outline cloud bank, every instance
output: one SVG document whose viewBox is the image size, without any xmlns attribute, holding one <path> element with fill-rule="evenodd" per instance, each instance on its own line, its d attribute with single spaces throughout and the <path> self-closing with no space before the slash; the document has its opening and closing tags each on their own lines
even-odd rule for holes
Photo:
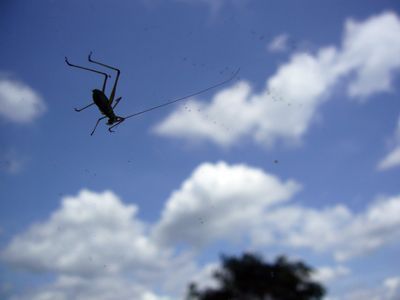
<svg viewBox="0 0 400 300">
<path fill-rule="evenodd" d="M 400 236 L 400 195 L 378 199 L 360 212 L 353 212 L 343 204 L 317 209 L 298 204 L 294 199 L 301 189 L 301 185 L 293 179 L 283 180 L 260 169 L 243 164 L 235 165 L 220 162 L 200 164 L 192 173 L 166 201 L 159 220 L 151 225 L 137 218 L 138 209 L 137 205 L 124 203 L 111 191 L 98 193 L 83 189 L 78 195 L 63 198 L 60 207 L 44 221 L 34 224 L 11 240 L 1 252 L 1 259 L 16 268 L 44 274 L 57 274 L 56 280 L 38 290 L 21 295 L 17 299 L 134 299 L 168 299 L 166 295 L 174 299 L 182 297 L 188 281 L 195 280 L 206 286 L 214 284 L 206 278 L 216 267 L 215 262 L 201 266 L 196 263 L 200 250 L 222 241 L 226 244 L 246 245 L 250 242 L 253 248 L 263 252 L 273 246 L 279 246 L 285 249 L 306 249 L 331 256 L 338 262 L 369 254 L 399 240 Z M 340 265 L 336 267 L 321 267 L 316 276 L 327 282 L 348 274 L 350 270 Z"/>
</svg>

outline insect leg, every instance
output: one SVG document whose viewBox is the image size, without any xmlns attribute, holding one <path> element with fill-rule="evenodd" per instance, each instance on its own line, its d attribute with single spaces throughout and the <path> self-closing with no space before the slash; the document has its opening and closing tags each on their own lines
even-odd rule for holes
<svg viewBox="0 0 400 300">
<path fill-rule="evenodd" d="M 106 64 L 96 61 L 92 60 L 91 56 L 92 54 L 92 52 L 91 51 L 88 57 L 89 62 L 90 62 L 106 67 L 114 70 L 117 71 L 117 75 L 109 99 L 111 105 L 113 101 L 116 93 L 116 89 L 120 74 L 120 70 L 116 68 Z"/>
<path fill-rule="evenodd" d="M 69 62 L 67 57 L 65 57 L 65 61 L 67 65 L 73 67 L 89 71 L 96 73 L 101 74 L 105 77 L 103 83 L 103 85 L 102 90 L 104 94 L 106 86 L 107 78 L 111 77 L 112 76 L 106 73 L 102 72 L 101 72 L 97 70 L 85 67 L 80 66 L 78 65 L 72 64 Z"/>
<path fill-rule="evenodd" d="M 96 104 L 94 102 L 84 107 L 79 109 L 75 108 L 73 109 L 77 112 L 79 112 L 93 105 L 94 104 Z"/>
<path fill-rule="evenodd" d="M 115 102 L 114 106 L 111 108 L 116 109 L 114 108 L 118 105 L 119 101 L 123 98 L 121 97 L 120 97 L 116 99 Z"/>
<path fill-rule="evenodd" d="M 97 121 L 95 126 L 90 135 L 93 135 L 99 123 L 102 119 L 106 118 L 106 116 L 99 118 Z"/>
</svg>

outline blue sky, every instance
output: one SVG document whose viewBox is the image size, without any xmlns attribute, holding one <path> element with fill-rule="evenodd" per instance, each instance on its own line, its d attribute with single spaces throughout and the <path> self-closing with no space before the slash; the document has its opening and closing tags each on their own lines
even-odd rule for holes
<svg viewBox="0 0 400 300">
<path fill-rule="evenodd" d="M 1 181 L 0 222 L 0 296 L 6 299 L 170 299 L 180 299 L 189 279 L 205 286 L 211 284 L 206 278 L 217 265 L 220 253 L 239 254 L 246 250 L 254 250 L 268 258 L 283 253 L 306 261 L 318 270 L 315 276 L 329 288 L 328 299 L 398 299 L 400 292 L 400 274 L 395 263 L 399 249 L 400 229 L 400 111 L 399 107 L 400 31 L 399 4 L 395 1 L 230 1 L 226 0 L 59 1 L 3 1 L 0 5 L 1 63 L 0 70 Z M 101 87 L 101 78 L 94 74 L 68 67 L 63 60 L 66 55 L 72 63 L 88 66 L 87 56 L 91 50 L 95 59 L 120 68 L 122 72 L 116 95 L 124 97 L 115 112 L 123 116 L 205 88 L 227 78 L 240 66 L 240 75 L 225 86 L 173 105 L 127 120 L 111 135 L 103 122 L 93 136 L 89 135 L 100 113 L 93 107 L 77 114 L 73 109 L 90 103 L 92 89 Z M 116 74 L 111 72 L 108 93 Z"/>
</svg>

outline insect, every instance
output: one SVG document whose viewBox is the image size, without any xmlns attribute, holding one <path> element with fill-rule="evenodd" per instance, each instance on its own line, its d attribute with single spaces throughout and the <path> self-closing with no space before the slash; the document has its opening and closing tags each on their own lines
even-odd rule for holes
<svg viewBox="0 0 400 300">
<path fill-rule="evenodd" d="M 92 52 L 89 53 L 88 60 L 90 62 L 116 71 L 116 76 L 111 93 L 109 97 L 105 96 L 105 91 L 107 80 L 111 75 L 101 71 L 73 64 L 69 62 L 67 57 L 65 57 L 65 63 L 69 66 L 93 72 L 104 76 L 102 90 L 96 89 L 92 89 L 92 96 L 93 102 L 81 108 L 75 108 L 75 112 L 80 112 L 94 105 L 96 105 L 100 111 L 104 116 L 99 118 L 96 123 L 94 128 L 90 134 L 93 135 L 100 121 L 108 117 L 107 125 L 111 126 L 107 129 L 111 132 L 114 132 L 113 128 L 119 125 L 125 120 L 139 115 L 177 102 L 194 96 L 205 92 L 227 83 L 233 79 L 240 72 L 240 68 L 229 78 L 212 86 L 177 99 L 171 100 L 156 106 L 151 107 L 124 117 L 115 114 L 114 110 L 119 103 L 122 97 L 115 98 L 118 81 L 121 73 L 119 69 L 92 59 Z"/>
</svg>

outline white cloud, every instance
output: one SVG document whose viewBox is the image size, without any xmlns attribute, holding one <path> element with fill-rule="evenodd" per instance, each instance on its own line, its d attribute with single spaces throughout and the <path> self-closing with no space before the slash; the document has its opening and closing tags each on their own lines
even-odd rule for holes
<svg viewBox="0 0 400 300">
<path fill-rule="evenodd" d="M 84 276 L 93 276 L 99 273 L 115 274 L 125 269 L 133 269 L 142 267 L 155 270 L 166 256 L 146 237 L 144 224 L 135 218 L 138 208 L 133 205 L 124 205 L 113 192 L 105 192 L 101 194 L 94 193 L 84 189 L 77 197 L 68 197 L 64 198 L 60 209 L 53 213 L 48 221 L 34 225 L 26 232 L 15 237 L 2 253 L 2 258 L 12 264 L 36 271 L 52 271 Z"/>
<path fill-rule="evenodd" d="M 191 101 L 186 105 L 191 108 L 190 114 L 181 108 L 174 112 L 162 122 L 156 126 L 155 132 L 165 136 L 209 140 L 222 146 L 229 146 L 237 142 L 242 138 L 249 135 L 259 143 L 269 146 L 280 140 L 290 143 L 297 143 L 306 132 L 315 115 L 315 111 L 323 97 L 326 89 L 332 82 L 332 75 L 324 71 L 335 57 L 334 49 L 327 49 L 321 50 L 317 58 L 305 53 L 295 55 L 289 63 L 280 67 L 275 76 L 268 80 L 266 89 L 259 94 L 254 94 L 249 83 L 242 81 L 217 93 L 209 105 L 198 101 Z"/>
<path fill-rule="evenodd" d="M 42 114 L 46 110 L 45 105 L 40 95 L 29 86 L 21 82 L 4 78 L 0 78 L 0 116 L 7 120 L 17 123 L 28 123 Z"/>
<path fill-rule="evenodd" d="M 155 129 L 156 133 L 168 136 L 177 137 L 183 137 L 187 139 L 208 139 L 218 144 L 227 146 L 232 144 L 236 140 L 248 132 L 254 125 L 254 120 L 259 119 L 259 113 L 257 105 L 252 99 L 248 99 L 250 87 L 246 82 L 242 82 L 217 94 L 214 99 L 213 105 L 209 106 L 196 101 L 191 101 L 186 105 L 191 108 L 191 113 L 186 113 L 183 108 L 176 111 Z M 218 120 L 218 124 L 214 123 L 214 120 Z"/>
<path fill-rule="evenodd" d="M 249 227 L 255 226 L 254 222 L 258 221 L 266 208 L 287 200 L 299 190 L 299 184 L 293 181 L 282 182 L 276 177 L 266 173 L 259 169 L 249 167 L 245 165 L 236 165 L 230 166 L 223 162 L 215 164 L 205 163 L 196 168 L 190 177 L 184 182 L 179 190 L 173 192 L 167 201 L 160 220 L 154 231 L 155 238 L 165 244 L 174 244 L 178 242 L 184 242 L 190 245 L 202 246 L 219 239 L 235 239 L 246 232 Z"/>
<path fill-rule="evenodd" d="M 267 47 L 270 52 L 283 52 L 287 50 L 288 46 L 287 44 L 288 40 L 288 35 L 286 34 L 281 34 L 277 36 L 269 43 L 268 47 Z"/>
<path fill-rule="evenodd" d="M 187 257 L 171 257 L 170 249 L 160 248 L 148 238 L 147 226 L 136 218 L 138 208 L 134 205 L 127 205 L 121 202 L 117 196 L 110 191 L 99 193 L 83 190 L 76 196 L 63 198 L 61 207 L 57 210 L 44 222 L 34 224 L 26 231 L 14 237 L 1 253 L 1 259 L 17 268 L 29 270 L 38 273 L 54 273 L 58 275 L 57 281 L 35 292 L 30 292 L 26 295 L 21 295 L 22 299 L 139 299 L 143 300 L 158 299 L 150 290 L 176 284 L 175 280 L 180 280 L 187 277 L 193 270 L 193 261 Z M 170 270 L 178 267 L 182 270 L 176 273 L 178 279 L 168 279 L 167 274 Z M 184 280 L 178 288 L 183 289 Z"/>
<path fill-rule="evenodd" d="M 242 81 L 217 93 L 209 103 L 193 100 L 187 105 L 191 107 L 191 114 L 181 108 L 176 110 L 154 128 L 155 133 L 165 136 L 193 140 L 207 140 L 222 146 L 231 146 L 244 137 L 250 137 L 259 144 L 270 146 L 279 141 L 298 144 L 306 133 L 317 115 L 319 107 L 328 97 L 341 78 L 349 79 L 348 92 L 350 97 L 363 99 L 377 92 L 389 91 L 394 71 L 400 68 L 400 20 L 393 12 L 387 12 L 360 22 L 350 20 L 346 22 L 341 49 L 332 46 L 320 48 L 315 55 L 304 53 L 295 53 L 287 62 L 280 66 L 274 75 L 267 79 L 263 92 L 255 93 L 248 82 Z"/>
<path fill-rule="evenodd" d="M 365 97 L 377 92 L 388 91 L 391 89 L 392 73 L 400 68 L 400 58 L 398 54 L 400 50 L 400 21 L 397 15 L 391 12 L 387 12 L 380 15 L 369 18 L 366 22 L 358 22 L 351 20 L 346 21 L 346 34 L 343 43 L 343 52 L 341 55 L 341 63 L 343 68 L 356 73 L 356 78 L 349 86 L 349 94 L 352 96 L 358 96 Z"/>
<path fill-rule="evenodd" d="M 249 239 L 255 247 L 261 248 L 267 246 L 277 245 L 292 248 L 307 248 L 319 252 L 332 254 L 339 262 L 374 251 L 400 238 L 400 196 L 384 198 L 372 204 L 364 211 L 355 213 L 343 204 L 339 204 L 321 209 L 315 209 L 286 203 L 299 189 L 299 184 L 291 180 L 284 182 L 272 175 L 245 165 L 228 165 L 221 162 L 216 164 L 204 164 L 198 167 L 189 178 L 168 199 L 161 218 L 154 231 L 155 238 L 165 244 L 173 244 L 183 242 L 191 247 L 198 248 L 220 240 L 240 241 Z"/>
<path fill-rule="evenodd" d="M 338 205 L 320 210 L 305 208 L 299 206 L 283 207 L 271 212 L 266 215 L 264 225 L 267 228 L 274 228 L 271 230 L 276 230 L 275 235 L 279 237 L 274 240 L 274 242 L 291 247 L 304 247 L 312 249 L 315 251 L 332 253 L 337 261 L 343 261 L 357 256 L 365 255 L 390 243 L 397 241 L 400 236 L 400 220 L 398 216 L 400 213 L 400 196 L 383 198 L 369 206 L 364 212 L 356 213 L 352 213 L 345 205 Z M 280 220 L 285 220 L 284 224 Z"/>
<path fill-rule="evenodd" d="M 378 166 L 378 170 L 385 170 L 399 166 L 400 166 L 400 117 L 399 117 L 396 130 L 395 135 L 393 139 L 394 140 L 393 142 L 395 145 L 394 149 L 387 154 L 379 163 Z"/>
<path fill-rule="evenodd" d="M 312 275 L 313 280 L 320 282 L 325 283 L 336 280 L 337 279 L 350 274 L 350 269 L 344 266 L 340 265 L 339 266 L 333 267 L 326 266 L 317 268 L 313 274 Z"/>
</svg>

